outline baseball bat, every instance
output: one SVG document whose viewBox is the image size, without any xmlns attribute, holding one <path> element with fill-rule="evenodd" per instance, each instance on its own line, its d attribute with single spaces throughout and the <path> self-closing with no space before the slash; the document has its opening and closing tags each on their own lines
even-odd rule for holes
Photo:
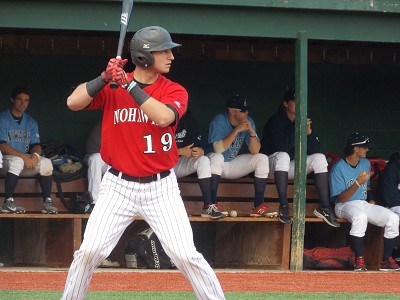
<svg viewBox="0 0 400 300">
<path fill-rule="evenodd" d="M 122 9 L 120 21 L 120 32 L 118 46 L 116 57 L 121 58 L 122 53 L 127 29 L 132 11 L 133 5 L 134 0 L 123 0 L 122 7 Z M 110 86 L 113 90 L 118 88 L 118 84 L 116 82 L 112 82 L 111 81 Z"/>
</svg>

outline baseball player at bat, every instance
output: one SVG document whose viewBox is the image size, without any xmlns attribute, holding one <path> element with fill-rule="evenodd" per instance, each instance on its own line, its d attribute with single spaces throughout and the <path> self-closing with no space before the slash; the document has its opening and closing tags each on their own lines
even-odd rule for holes
<svg viewBox="0 0 400 300">
<path fill-rule="evenodd" d="M 182 200 L 173 168 L 178 160 L 178 152 L 174 138 L 177 124 L 187 108 L 188 94 L 184 87 L 168 79 L 161 74 L 169 73 L 174 57 L 172 49 L 181 45 L 173 42 L 168 32 L 163 28 L 156 26 L 150 26 L 138 30 L 131 40 L 130 49 L 133 62 L 136 66 L 134 72 L 126 74 L 123 68 L 127 61 L 116 58 L 111 59 L 102 75 L 78 86 L 68 98 L 67 105 L 71 110 L 96 109 L 103 109 L 101 148 L 100 152 L 103 160 L 111 167 L 105 174 L 101 183 L 99 196 L 87 224 L 82 245 L 75 253 L 67 278 L 63 298 L 70 300 L 83 299 L 87 292 L 94 270 L 111 252 L 127 227 L 139 216 L 145 220 L 157 235 L 165 251 L 177 267 L 191 284 L 198 299 L 225 299 L 221 286 L 214 272 L 202 255 L 195 248 L 191 226 Z M 108 84 L 113 78 L 120 88 L 112 90 Z"/>
<path fill-rule="evenodd" d="M 351 224 L 350 236 L 352 248 L 355 254 L 355 260 L 354 271 L 367 271 L 362 251 L 363 250 L 364 238 L 368 223 L 370 223 L 384 228 L 384 243 L 383 260 L 379 267 L 380 271 L 395 271 L 400 270 L 400 268 L 391 256 L 393 249 L 396 244 L 396 238 L 399 234 L 399 218 L 395 213 L 388 209 L 378 205 L 374 204 L 374 198 L 369 188 L 371 172 L 370 171 L 371 167 L 366 155 L 371 145 L 368 137 L 358 133 L 354 133 L 348 137 L 343 158 L 335 163 L 330 172 L 330 184 L 331 196 L 335 203 L 335 212 L 338 217 L 347 219 Z"/>
<path fill-rule="evenodd" d="M 270 171 L 269 178 L 275 180 L 280 204 L 278 217 L 281 222 L 286 223 L 291 223 L 290 213 L 288 203 L 287 195 L 288 179 L 294 179 L 295 160 L 294 162 L 295 144 L 295 112 L 296 98 L 294 89 L 288 89 L 285 93 L 282 102 L 279 107 L 278 111 L 269 118 L 263 129 L 263 136 L 261 142 L 261 153 L 268 155 Z M 334 227 L 341 227 L 335 217 L 330 203 L 329 196 L 328 163 L 324 154 L 321 152 L 319 139 L 313 131 L 311 125 L 311 121 L 309 118 L 306 125 L 307 145 L 306 170 L 307 174 L 314 172 L 314 180 L 319 199 L 320 204 L 313 212 L 319 218 L 321 218 L 328 224 Z"/>
<path fill-rule="evenodd" d="M 258 217 L 273 217 L 278 214 L 275 212 L 270 212 L 264 202 L 264 195 L 269 171 L 268 156 L 259 153 L 261 145 L 256 132 L 256 127 L 254 121 L 249 115 L 247 99 L 239 95 L 234 95 L 227 100 L 226 111 L 215 116 L 210 124 L 208 140 L 209 144 L 209 155 L 211 162 L 212 181 L 211 186 L 212 203 L 217 204 L 217 192 L 219 183 L 221 178 L 232 179 L 236 179 L 255 172 L 254 182 L 255 194 L 254 204 L 249 216 Z M 238 155 L 245 142 L 248 146 L 250 153 Z"/>
<path fill-rule="evenodd" d="M 204 155 L 204 143 L 197 122 L 191 112 L 188 110 L 180 120 L 176 132 L 175 137 L 178 149 L 179 158 L 178 162 L 174 168 L 177 178 L 184 177 L 197 172 L 200 187 L 204 201 L 204 205 L 201 216 L 206 218 L 217 219 L 224 218 L 225 216 L 221 211 L 220 213 L 215 204 L 212 204 L 211 197 L 211 170 L 210 161 L 208 157 Z"/>
</svg>

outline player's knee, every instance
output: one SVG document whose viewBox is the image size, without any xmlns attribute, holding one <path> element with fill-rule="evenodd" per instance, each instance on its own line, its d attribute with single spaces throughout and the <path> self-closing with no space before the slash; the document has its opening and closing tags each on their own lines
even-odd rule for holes
<svg viewBox="0 0 400 300">
<path fill-rule="evenodd" d="M 195 165 L 199 180 L 200 179 L 208 177 L 211 177 L 211 167 L 210 160 L 209 158 L 205 156 L 202 156 L 197 159 L 197 163 Z"/>
<path fill-rule="evenodd" d="M 260 153 L 256 154 L 254 154 L 253 159 L 255 160 L 256 164 L 256 168 L 259 168 L 265 170 L 265 169 L 269 170 L 269 163 L 268 156 L 264 154 Z"/>
<path fill-rule="evenodd" d="M 366 230 L 368 223 L 368 218 L 366 214 L 364 213 L 360 213 L 354 216 L 353 217 L 353 226 L 356 226 L 358 228 L 365 228 Z"/>
<path fill-rule="evenodd" d="M 283 171 L 287 172 L 289 170 L 290 166 L 290 157 L 288 153 L 286 152 L 280 152 L 276 154 L 275 165 L 274 171 Z"/>
<path fill-rule="evenodd" d="M 22 171 L 24 168 L 24 161 L 22 158 L 15 156 L 10 160 L 9 161 L 9 168 L 8 172 L 9 172 L 15 175 L 19 176 L 19 175 Z"/>
<path fill-rule="evenodd" d="M 320 173 L 327 172 L 327 169 L 328 163 L 324 154 L 320 153 L 316 153 L 316 154 L 311 155 L 310 161 L 310 165 L 314 173 Z"/>
<path fill-rule="evenodd" d="M 211 172 L 214 174 L 221 174 L 222 172 L 224 161 L 224 157 L 222 154 L 218 153 L 213 153 L 209 156 L 211 168 Z"/>
<path fill-rule="evenodd" d="M 390 211 L 390 213 L 388 217 L 388 220 L 386 226 L 389 227 L 397 229 L 398 232 L 399 226 L 400 221 L 398 215 L 395 213 Z"/>
<path fill-rule="evenodd" d="M 53 167 L 51 160 L 45 157 L 41 157 L 40 160 L 40 166 L 39 171 L 40 175 L 44 176 L 48 176 L 52 175 Z"/>
</svg>

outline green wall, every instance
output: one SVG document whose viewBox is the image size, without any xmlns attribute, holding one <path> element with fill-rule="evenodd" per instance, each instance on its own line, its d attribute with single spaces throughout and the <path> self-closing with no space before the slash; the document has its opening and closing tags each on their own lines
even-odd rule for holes
<svg viewBox="0 0 400 300">
<path fill-rule="evenodd" d="M 358 130 L 369 135 L 377 147 L 371 150 L 371 155 L 386 158 L 394 151 L 400 150 L 400 129 L 398 123 L 400 112 L 400 67 L 396 65 L 344 65 L 317 64 L 309 66 L 309 115 L 312 119 L 314 127 L 321 140 L 324 152 L 328 150 L 341 153 L 346 137 L 352 132 Z M 39 123 L 42 141 L 51 140 L 64 141 L 74 146 L 80 155 L 84 155 L 84 142 L 91 128 L 100 116 L 100 112 L 73 112 L 68 110 L 65 103 L 72 86 L 95 77 L 100 73 L 108 61 L 108 57 L 16 55 L 2 53 L 0 57 L 0 64 L 2 71 L 0 75 L 0 110 L 8 107 L 11 89 L 16 85 L 21 83 L 29 85 L 32 90 L 31 103 L 28 111 Z M 251 113 L 258 128 L 258 134 L 262 135 L 262 128 L 267 118 L 276 111 L 287 85 L 294 86 L 294 64 L 278 62 L 274 63 L 262 62 L 217 61 L 210 59 L 185 59 L 177 57 L 171 72 L 168 77 L 181 83 L 188 89 L 190 97 L 189 106 L 197 118 L 204 134 L 207 135 L 207 127 L 213 115 L 223 110 L 227 98 L 233 94 L 240 93 L 247 97 L 253 109 Z"/>
</svg>

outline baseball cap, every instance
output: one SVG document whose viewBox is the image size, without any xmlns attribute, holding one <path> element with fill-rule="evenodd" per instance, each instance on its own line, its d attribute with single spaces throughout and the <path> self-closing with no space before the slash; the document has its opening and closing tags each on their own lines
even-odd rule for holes
<svg viewBox="0 0 400 300">
<path fill-rule="evenodd" d="M 295 101 L 295 89 L 293 88 L 289 89 L 285 92 L 283 99 L 283 101 Z"/>
<path fill-rule="evenodd" d="M 370 143 L 369 137 L 366 136 L 357 132 L 350 135 L 347 140 L 346 146 L 349 147 L 358 147 L 369 148 L 373 147 L 373 144 Z"/>
<path fill-rule="evenodd" d="M 244 97 L 239 95 L 235 95 L 235 96 L 230 97 L 227 102 L 227 108 L 241 109 L 240 110 L 241 112 L 245 112 L 249 110 L 251 108 L 247 103 L 247 99 Z"/>
</svg>

